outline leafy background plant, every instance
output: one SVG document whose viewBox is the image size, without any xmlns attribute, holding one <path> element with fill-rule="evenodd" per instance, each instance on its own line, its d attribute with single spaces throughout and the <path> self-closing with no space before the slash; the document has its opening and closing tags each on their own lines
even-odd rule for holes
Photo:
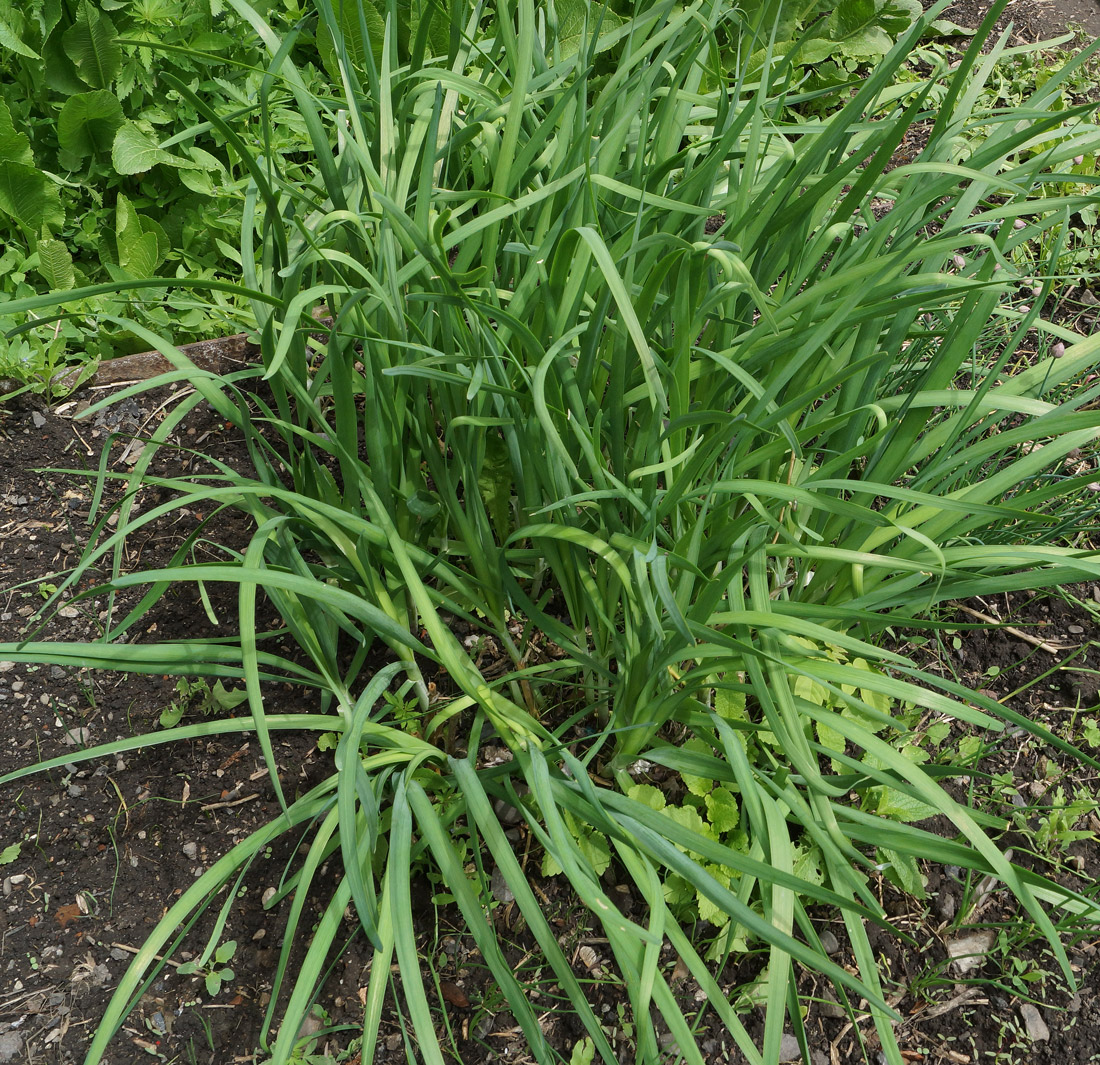
<svg viewBox="0 0 1100 1065">
<path fill-rule="evenodd" d="M 252 859 L 283 832 L 309 829 L 303 862 L 266 904 L 288 906 L 288 929 L 260 1042 L 275 1063 L 290 1060 L 348 906 L 374 947 L 361 1054 L 372 1058 L 394 962 L 408 1022 L 426 1061 L 444 1060 L 413 936 L 410 881 L 419 862 L 437 868 L 538 1062 L 556 1058 L 486 916 L 486 867 L 497 867 L 600 1060 L 618 1060 L 501 827 L 494 803 L 519 810 L 550 874 L 559 868 L 599 922 L 629 996 L 638 1061 L 657 1061 L 666 1031 L 689 1061 L 703 1061 L 659 958 L 667 938 L 749 1061 L 776 1061 L 785 1026 L 802 1039 L 795 966 L 809 966 L 869 1004 L 888 1061 L 901 1062 L 865 922 L 888 923 L 868 880 L 880 868 L 919 895 L 921 859 L 946 861 L 1005 882 L 1073 982 L 1050 907 L 1095 917 L 1095 903 L 1011 863 L 988 834 L 1004 824 L 957 801 L 940 784 L 966 767 L 935 762 L 910 727 L 912 709 L 994 734 L 1010 724 L 1095 767 L 1092 756 L 987 697 L 926 673 L 878 640 L 889 626 L 917 627 L 938 602 L 1010 589 L 1047 587 L 1098 574 L 1096 552 L 1063 545 L 1059 509 L 1088 497 L 1088 474 L 1044 482 L 1043 471 L 1096 440 L 1095 338 L 1083 340 L 1018 308 L 1019 256 L 1054 277 L 1065 220 L 1087 204 L 1065 165 L 1099 146 L 1092 105 L 1061 107 L 1061 88 L 1089 56 L 1069 62 L 1005 119 L 979 104 L 1003 45 L 899 86 L 893 76 L 926 27 L 918 22 L 835 113 L 792 121 L 802 85 L 797 60 L 767 44 L 774 20 L 751 22 L 723 3 L 649 4 L 623 14 L 585 5 L 579 37 L 542 21 L 532 2 L 486 12 L 450 7 L 445 36 L 432 18 L 404 37 L 394 8 L 356 18 L 318 0 L 317 40 L 330 39 L 330 85 L 303 76 L 286 41 L 244 0 L 230 4 L 271 53 L 267 76 L 293 97 L 300 150 L 257 154 L 216 109 L 177 81 L 178 92 L 238 150 L 247 179 L 237 299 L 251 302 L 263 364 L 222 379 L 197 371 L 166 338 L 119 314 L 106 319 L 161 350 L 196 389 L 164 421 L 126 479 L 129 494 L 56 595 L 67 596 L 141 528 L 180 507 L 238 507 L 254 522 L 250 545 L 218 562 L 115 575 L 113 588 L 149 587 L 136 606 L 109 619 L 102 643 L 0 645 L 3 658 L 241 680 L 283 813 L 216 862 L 170 908 L 125 977 L 89 1052 L 96 1061 L 168 946 L 227 885 L 218 928 Z M 118 645 L 172 581 L 229 581 L 239 589 L 239 638 L 229 641 Z M 201 399 L 246 437 L 256 470 L 199 481 L 151 476 L 150 459 Z M 279 790 L 271 733 L 306 728 L 334 740 L 334 776 L 292 801 Z M 767 960 L 747 999 L 767 1007 L 762 1048 L 715 981 L 714 963 L 752 944 Z M 822 950 L 810 911 L 823 903 L 839 910 L 861 975 L 853 978 Z M 290 677 L 319 689 L 317 715 L 274 715 L 265 706 L 263 681 Z M 454 618 L 499 645 L 509 667 L 490 679 L 454 632 Z M 254 625 L 260 595 L 271 602 L 308 664 L 284 656 Z M 603 891 L 600 873 L 613 860 L 642 903 L 632 920 Z M 326 895 L 304 962 L 292 971 L 289 953 L 312 892 Z M 1014 357 L 1034 327 L 1064 338 L 1063 351 L 1022 366 Z M 919 120 L 930 135 L 914 164 L 887 169 L 904 134 Z M 275 145 L 279 113 L 261 96 L 253 145 Z M 238 723 L 208 720 L 165 730 L 155 742 L 214 734 Z M 9 314 L 37 313 L 90 290 L 13 300 Z M 673 799 L 646 777 L 654 764 L 676 773 L 684 791 Z M 174 496 L 137 514 L 132 495 L 149 484 Z M 941 813 L 959 834 L 946 840 L 915 823 Z M 339 850 L 343 873 L 328 893 L 317 872 Z M 443 673 L 457 694 L 433 702 L 427 678 Z M 552 662 L 530 661 L 536 635 L 557 645 Z M 490 738 L 512 756 L 489 765 L 478 753 Z M 84 753 L 88 758 L 154 741 L 142 736 Z M 312 311 L 324 302 L 334 323 L 322 340 Z M 710 940 L 691 935 L 695 916 L 712 926 Z M 718 39 L 743 45 L 715 56 Z"/>
<path fill-rule="evenodd" d="M 231 8 L 216 0 L 117 0 L 113 2 L 36 0 L 16 4 L 5 0 L 0 9 L 0 213 L 10 230 L 0 262 L 0 293 L 9 299 L 132 278 L 238 279 L 243 174 L 232 150 L 209 123 L 204 123 L 172 79 L 211 102 L 221 112 L 246 117 L 255 106 L 262 80 L 262 52 Z M 95 359 L 144 348 L 130 330 L 110 325 L 100 316 L 123 313 L 181 340 L 230 332 L 242 309 L 212 293 L 200 301 L 167 283 L 150 293 L 99 292 L 67 307 L 64 320 L 35 329 L 21 344 L 5 341 L 0 374 L 44 388 L 64 362 L 93 363 Z M 276 143 L 282 148 L 295 131 L 295 115 L 281 114 Z M 275 6 L 272 14 L 279 26 L 288 26 L 292 13 Z M 5 317 L 0 323 L 7 331 L 24 323 Z"/>
</svg>

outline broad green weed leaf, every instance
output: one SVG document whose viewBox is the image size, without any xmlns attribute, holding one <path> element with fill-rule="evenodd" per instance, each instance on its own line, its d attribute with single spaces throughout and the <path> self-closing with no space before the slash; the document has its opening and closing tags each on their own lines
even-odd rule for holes
<svg viewBox="0 0 1100 1065">
<path fill-rule="evenodd" d="M 960 739 L 958 746 L 958 760 L 965 763 L 969 762 L 978 755 L 981 750 L 983 745 L 981 739 L 976 736 L 965 736 Z"/>
<path fill-rule="evenodd" d="M 234 39 L 228 34 L 211 31 L 207 31 L 197 34 L 191 41 L 189 47 L 198 52 L 215 53 L 227 51 L 234 45 Z"/>
<path fill-rule="evenodd" d="M 795 676 L 792 686 L 792 691 L 795 696 L 820 706 L 827 706 L 832 705 L 833 697 L 827 688 L 811 678 L 803 675 Z"/>
<path fill-rule="evenodd" d="M 627 796 L 648 806 L 657 812 L 664 810 L 667 804 L 665 795 L 660 789 L 652 785 L 636 784 L 625 789 Z"/>
<path fill-rule="evenodd" d="M 80 94 L 70 97 L 63 106 L 58 116 L 57 132 L 60 145 L 64 150 L 80 158 L 92 155 L 105 155 L 110 153 L 117 132 L 124 120 L 121 104 L 113 93 L 104 89 Z"/>
<path fill-rule="evenodd" d="M 17 842 L 6 847 L 0 852 L 0 866 L 11 864 L 16 860 L 20 852 L 21 843 Z"/>
<path fill-rule="evenodd" d="M 595 1055 L 595 1046 L 592 1040 L 586 1037 L 574 1045 L 571 1055 L 569 1065 L 592 1065 Z"/>
<path fill-rule="evenodd" d="M 37 243 L 37 250 L 39 258 L 39 271 L 54 291 L 65 290 L 75 287 L 75 274 L 71 255 L 63 242 L 52 238 L 42 238 Z"/>
<path fill-rule="evenodd" d="M 605 837 L 594 832 L 585 826 L 581 826 L 571 814 L 564 812 L 563 817 L 565 824 L 576 841 L 578 850 L 591 866 L 597 876 L 601 876 L 610 864 L 610 845 Z M 542 859 L 542 876 L 554 876 L 562 873 L 562 867 L 550 852 L 546 852 Z"/>
<path fill-rule="evenodd" d="M 40 61 L 42 57 L 22 41 L 7 21 L 0 17 L 0 48 L 6 49 L 26 58 Z"/>
<path fill-rule="evenodd" d="M 878 852 L 881 859 L 889 864 L 888 873 L 894 873 L 893 877 L 901 888 L 914 897 L 923 899 L 925 895 L 924 881 L 915 859 L 912 855 L 902 855 L 892 850 L 880 847 Z"/>
<path fill-rule="evenodd" d="M 749 949 L 748 940 L 742 925 L 731 921 L 725 925 L 710 945 L 705 956 L 708 961 L 727 958 L 730 953 L 747 953 Z"/>
<path fill-rule="evenodd" d="M 157 233 L 145 230 L 140 217 L 124 195 L 119 194 L 116 206 L 116 242 L 119 265 L 134 277 L 151 277 L 159 264 Z"/>
<path fill-rule="evenodd" d="M 561 59 L 568 59 L 577 53 L 582 42 L 590 40 L 595 32 L 597 37 L 596 52 L 604 50 L 610 43 L 603 40 L 609 34 L 623 25 L 623 19 L 613 12 L 609 4 L 590 4 L 582 0 L 565 0 L 555 5 L 558 17 L 558 30 L 557 37 Z M 596 20 L 600 26 L 596 32 Z M 586 25 L 586 11 L 589 20 Z"/>
<path fill-rule="evenodd" d="M 705 822 L 697 810 L 692 807 L 684 807 L 670 806 L 663 809 L 662 814 L 684 827 L 699 834 L 713 839 L 717 838 L 713 828 Z M 684 850 L 681 846 L 679 849 Z"/>
<path fill-rule="evenodd" d="M 131 175 L 143 173 L 160 164 L 181 168 L 194 168 L 195 164 L 188 160 L 164 150 L 145 132 L 135 122 L 126 121 L 117 129 L 112 148 L 112 164 L 117 172 L 122 175 Z"/>
<path fill-rule="evenodd" d="M 822 26 L 820 32 L 799 50 L 799 61 L 805 65 L 839 57 L 863 59 L 883 56 L 892 48 L 895 37 L 904 32 L 913 20 L 909 11 L 881 0 L 842 0 Z"/>
<path fill-rule="evenodd" d="M 60 229 L 64 222 L 64 217 L 60 202 L 58 186 L 36 167 L 10 161 L 0 162 L 0 211 L 14 219 L 26 230 L 32 233 L 40 232 L 45 228 L 52 232 Z"/>
<path fill-rule="evenodd" d="M 606 837 L 581 830 L 578 834 L 578 846 L 581 853 L 587 860 L 592 867 L 597 876 L 602 876 L 610 864 L 610 846 Z"/>
<path fill-rule="evenodd" d="M 122 61 L 122 52 L 113 23 L 108 15 L 94 6 L 87 0 L 81 0 L 74 24 L 63 33 L 63 40 L 65 52 L 74 65 L 81 79 L 94 89 L 107 89 L 119 71 Z"/>
<path fill-rule="evenodd" d="M 683 908 L 693 904 L 696 898 L 696 893 L 693 887 L 684 879 L 677 875 L 672 875 L 665 880 L 663 888 L 664 899 L 674 913 L 681 912 Z"/>
<path fill-rule="evenodd" d="M 819 886 L 824 885 L 825 877 L 822 865 L 822 853 L 816 845 L 810 845 L 804 849 L 799 845 L 794 845 L 793 849 L 795 856 L 792 869 L 794 875 L 811 884 Z"/>
<path fill-rule="evenodd" d="M 747 721 L 746 702 L 746 693 L 718 687 L 715 691 L 714 700 L 715 712 L 728 721 Z"/>
<path fill-rule="evenodd" d="M 740 813 L 735 796 L 725 787 L 717 786 L 706 797 L 705 801 L 709 820 L 716 831 L 720 833 L 727 833 L 736 830 L 740 823 Z"/>
<path fill-rule="evenodd" d="M 878 800 L 875 810 L 879 816 L 902 822 L 917 822 L 938 814 L 937 809 L 894 788 L 880 787 L 871 790 L 878 793 Z"/>
<path fill-rule="evenodd" d="M 704 796 L 710 792 L 714 785 L 714 781 L 708 778 L 682 772 L 681 776 L 686 787 L 695 795 Z M 693 737 L 683 744 L 683 750 L 693 751 L 710 756 L 714 753 L 707 743 L 700 739 Z"/>
<path fill-rule="evenodd" d="M 830 751 L 844 753 L 846 746 L 846 740 L 843 734 L 827 725 L 824 721 L 819 721 L 814 724 L 819 743 Z"/>
<path fill-rule="evenodd" d="M 208 197 L 213 197 L 217 194 L 218 189 L 208 172 L 204 170 L 190 170 L 181 168 L 178 172 L 181 181 L 187 188 L 196 193 Z"/>
<path fill-rule="evenodd" d="M 29 140 L 26 134 L 15 129 L 7 103 L 0 97 L 0 162 L 9 161 L 25 165 L 32 166 L 34 161 Z"/>
<path fill-rule="evenodd" d="M 226 689 L 222 681 L 218 680 L 211 688 L 208 702 L 212 703 L 212 708 L 216 708 L 224 711 L 233 709 L 247 701 L 248 697 L 247 693 L 244 689 L 236 690 Z"/>
<path fill-rule="evenodd" d="M 730 914 L 700 892 L 697 897 L 699 915 L 700 919 L 719 927 L 726 925 L 730 919 Z M 731 880 L 730 871 L 718 865 L 708 864 L 706 868 L 707 872 L 724 887 L 728 888 Z"/>
</svg>

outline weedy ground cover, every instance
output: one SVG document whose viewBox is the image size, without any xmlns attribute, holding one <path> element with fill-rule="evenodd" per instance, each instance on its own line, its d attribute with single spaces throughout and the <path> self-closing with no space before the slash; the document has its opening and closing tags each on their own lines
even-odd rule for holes
<svg viewBox="0 0 1100 1065">
<path fill-rule="evenodd" d="M 7 299 L 140 278 L 176 278 L 181 286 L 166 285 L 151 296 L 109 288 L 70 302 L 64 316 L 30 328 L 25 318 L 0 318 L 0 329 L 19 332 L 0 340 L 0 376 L 16 387 L 52 394 L 65 366 L 93 369 L 96 359 L 144 349 L 128 329 L 109 325 L 99 316 L 118 312 L 179 339 L 225 333 L 227 321 L 240 321 L 240 308 L 208 288 L 201 300 L 193 299 L 183 279 L 239 279 L 236 246 L 246 176 L 232 150 L 176 90 L 177 83 L 201 95 L 219 114 L 230 115 L 246 136 L 263 80 L 263 49 L 232 10 L 217 1 L 139 0 L 133 3 L 62 3 L 49 0 L 0 4 L 0 183 L 0 226 L 5 246 L 0 261 L 0 293 Z M 283 113 L 278 92 L 269 98 L 279 131 L 269 147 L 285 153 L 297 134 L 294 111 Z M 284 29 L 303 13 L 291 5 L 280 5 L 270 15 Z M 311 40 L 302 50 L 317 71 L 321 64 Z"/>
<path fill-rule="evenodd" d="M 1097 577 L 1096 552 L 1062 542 L 1065 509 L 1090 506 L 1092 471 L 1046 479 L 1069 454 L 1095 446 L 1098 382 L 1087 381 L 1100 341 L 1048 323 L 1016 299 L 1023 277 L 1055 285 L 1072 220 L 1090 207 L 1096 174 L 1073 170 L 1100 145 L 1093 104 L 1064 107 L 1060 90 L 1089 57 L 1078 55 L 1012 110 L 980 105 L 1004 43 L 903 85 L 894 76 L 925 28 L 918 22 L 833 115 L 795 119 L 800 68 L 723 2 L 645 5 L 616 20 L 585 4 L 574 36 L 532 4 L 450 12 L 446 33 L 402 40 L 397 20 L 317 8 L 339 79 L 326 88 L 304 80 L 290 47 L 244 0 L 231 1 L 271 54 L 266 77 L 293 101 L 304 138 L 295 159 L 252 151 L 227 119 L 182 86 L 179 92 L 235 149 L 248 176 L 236 298 L 252 302 L 263 365 L 219 378 L 197 370 L 143 323 L 106 316 L 164 353 L 196 390 L 166 418 L 126 479 L 128 494 L 55 594 L 78 594 L 94 566 L 111 568 L 114 588 L 148 588 L 136 607 L 108 618 L 102 642 L 0 644 L 3 659 L 243 680 L 256 737 L 271 763 L 282 814 L 234 847 L 183 891 L 134 960 L 89 1050 L 97 1061 L 161 961 L 228 886 L 198 970 L 213 978 L 229 956 L 217 936 L 248 863 L 283 833 L 308 831 L 303 864 L 267 904 L 288 906 L 289 921 L 261 1043 L 275 1063 L 290 1060 L 348 906 L 374 948 L 361 1055 L 371 1060 L 395 961 L 407 1037 L 425 1061 L 444 1061 L 412 930 L 411 879 L 426 863 L 439 872 L 538 1062 L 559 1060 L 500 946 L 485 905 L 486 870 L 496 866 L 586 1035 L 577 1052 L 618 1059 L 499 822 L 501 804 L 518 812 L 548 872 L 559 868 L 600 926 L 629 995 L 637 1061 L 657 1062 L 666 1036 L 689 1062 L 704 1060 L 659 960 L 668 941 L 749 1062 L 775 1062 L 786 1030 L 806 1048 L 794 972 L 808 966 L 832 982 L 846 1007 L 865 999 L 888 1061 L 902 1061 L 866 925 L 890 925 L 868 878 L 886 870 L 905 891 L 921 891 L 921 859 L 942 860 L 1006 884 L 1072 984 L 1058 921 L 1097 918 L 1095 902 L 1010 861 L 987 832 L 1002 824 L 944 786 L 965 767 L 931 758 L 913 734 L 911 710 L 993 734 L 1019 727 L 1068 757 L 1100 765 L 1063 736 L 882 646 L 889 626 L 920 628 L 939 602 Z M 123 573 L 126 538 L 179 507 L 242 510 L 255 526 L 249 545 L 214 562 Z M 226 581 L 238 589 L 239 636 L 213 641 L 122 643 L 170 583 Z M 248 440 L 255 472 L 194 479 L 151 476 L 151 458 L 189 410 L 204 400 Z M 332 777 L 300 797 L 280 792 L 272 733 L 315 728 L 334 752 Z M 291 677 L 318 690 L 316 718 L 267 713 L 262 682 Z M 822 947 L 810 910 L 824 904 L 841 914 L 859 974 L 839 967 Z M 750 945 L 767 959 L 746 999 L 725 996 L 715 974 Z M 456 620 L 498 644 L 508 667 L 488 677 L 456 633 Z M 303 964 L 292 972 L 289 950 L 314 895 L 325 904 Z M 605 891 L 600 874 L 613 861 L 644 905 L 628 916 Z M 914 163 L 887 168 L 914 123 L 929 134 Z M 749 1036 L 739 1011 L 747 1000 L 767 1008 L 762 1047 Z M 216 733 L 219 721 L 170 727 L 145 744 Z M 7 314 L 38 313 L 84 291 L 10 302 Z M 284 619 L 277 635 L 254 630 L 260 596 Z M 429 663 L 452 681 L 456 695 L 434 700 L 424 675 Z M 172 497 L 139 513 L 133 496 L 151 485 Z M 655 784 L 658 765 L 683 782 L 674 798 Z M 953 840 L 918 826 L 934 814 L 953 825 Z M 530 662 L 535 639 L 557 646 L 551 661 Z M 334 324 L 319 337 L 313 308 L 324 302 Z M 491 764 L 479 755 L 490 740 L 511 756 Z M 292 638 L 303 657 L 286 656 L 272 636 Z M 1045 338 L 1030 361 L 1017 357 L 1035 335 Z M 338 855 L 334 887 L 318 871 Z"/>
</svg>

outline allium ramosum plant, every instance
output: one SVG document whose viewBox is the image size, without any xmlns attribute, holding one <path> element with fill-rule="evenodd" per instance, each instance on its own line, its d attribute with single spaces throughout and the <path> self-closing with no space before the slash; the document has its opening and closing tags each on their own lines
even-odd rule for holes
<svg viewBox="0 0 1100 1065">
<path fill-rule="evenodd" d="M 457 825 L 501 876 L 602 1062 L 618 1061 L 496 815 L 495 799 L 519 809 L 550 870 L 560 869 L 602 930 L 632 1003 L 638 1062 L 658 1062 L 666 1032 L 688 1062 L 704 1062 L 660 958 L 670 942 L 749 1062 L 776 1062 L 785 1027 L 803 1041 L 795 972 L 810 966 L 872 1011 L 888 1062 L 901 1063 L 865 922 L 888 923 L 868 878 L 887 867 L 905 888 L 920 891 L 919 859 L 944 860 L 1002 879 L 1073 980 L 1048 907 L 1095 915 L 1090 903 L 1011 863 L 986 831 L 996 825 L 949 796 L 940 770 L 907 756 L 901 706 L 997 733 L 1011 724 L 1086 757 L 998 702 L 928 674 L 875 641 L 890 626 L 918 627 L 939 602 L 1097 577 L 1100 558 L 1057 543 L 1058 509 L 1086 492 L 1091 473 L 1050 483 L 1039 476 L 1097 438 L 1097 381 L 1060 396 L 1096 362 L 1100 339 L 1061 335 L 1065 355 L 1018 365 L 1027 332 L 1054 329 L 1015 305 L 1014 251 L 1065 223 L 1087 197 L 1044 195 L 1076 157 L 1100 145 L 1091 106 L 1050 111 L 1069 64 L 1012 113 L 974 113 L 974 102 L 1003 45 L 895 90 L 892 77 L 922 31 L 919 23 L 828 118 L 789 122 L 800 101 L 794 70 L 754 37 L 737 52 L 738 9 L 722 0 L 647 4 L 610 25 L 591 2 L 568 38 L 550 5 L 450 6 L 449 31 L 402 39 L 393 7 L 385 29 L 316 0 L 341 78 L 328 96 L 310 95 L 281 42 L 243 0 L 229 0 L 271 49 L 270 79 L 294 93 L 315 163 L 310 183 L 289 180 L 282 157 L 246 143 L 212 110 L 207 116 L 245 161 L 252 178 L 240 249 L 264 364 L 220 379 L 195 370 L 169 342 L 135 325 L 196 387 L 155 434 L 160 444 L 202 398 L 248 440 L 256 472 L 200 480 L 152 477 L 150 445 L 127 478 L 128 494 L 60 592 L 115 558 L 113 587 L 149 590 L 96 644 L 3 644 L 2 658 L 244 679 L 252 720 L 197 724 L 83 753 L 80 757 L 251 726 L 272 763 L 272 732 L 306 728 L 338 735 L 332 776 L 230 852 L 183 892 L 133 962 L 90 1049 L 94 1062 L 194 914 L 281 833 L 311 824 L 266 1024 L 258 1037 L 274 1062 L 287 1062 L 349 904 L 374 948 L 361 1057 L 372 1061 L 393 961 L 400 967 L 404 1016 L 424 1062 L 445 1060 L 421 971 L 410 905 L 410 870 L 427 861 L 440 871 L 537 1062 L 561 1060 L 504 955 L 453 832 Z M 116 560 L 127 537 L 176 508 L 240 508 L 255 522 L 249 547 L 220 561 L 125 573 Z M 171 582 L 220 582 L 239 588 L 239 639 L 120 645 Z M 767 950 L 753 999 L 767 1007 L 763 1046 L 756 1046 L 718 975 L 724 958 L 752 944 Z M 824 904 L 842 914 L 860 974 L 842 969 L 822 949 L 808 911 Z M 291 675 L 319 690 L 317 716 L 270 713 L 263 680 Z M 293 665 L 254 625 L 258 598 L 270 600 L 310 666 Z M 488 680 L 456 633 L 456 619 L 497 641 L 510 665 Z M 326 901 L 304 962 L 291 973 L 289 948 L 311 892 Z M 613 861 L 641 901 L 628 917 L 606 893 L 600 874 Z M 655 763 L 679 772 L 690 798 L 671 802 L 646 776 Z M 391 714 L 396 689 L 421 704 L 426 724 L 411 730 Z M 897 145 L 915 124 L 928 135 L 916 161 L 890 168 Z M 169 501 L 135 514 L 132 494 L 151 483 L 172 493 Z M 335 889 L 315 882 L 320 863 L 338 848 L 343 866 Z M 912 822 L 944 814 L 957 834 L 944 840 Z M 460 695 L 433 701 L 427 681 L 441 670 Z M 487 766 L 478 751 L 490 738 L 512 758 Z M 532 661 L 535 640 L 556 644 L 556 655 Z M 324 304 L 333 324 L 320 340 L 315 310 Z M 718 934 L 693 935 L 693 915 L 703 915 Z M 43 299 L 7 306 L 7 314 L 44 308 Z"/>
</svg>

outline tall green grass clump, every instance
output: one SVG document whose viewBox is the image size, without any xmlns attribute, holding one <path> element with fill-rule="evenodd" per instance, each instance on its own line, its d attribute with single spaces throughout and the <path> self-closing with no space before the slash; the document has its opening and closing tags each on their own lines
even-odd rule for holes
<svg viewBox="0 0 1100 1065">
<path fill-rule="evenodd" d="M 1089 902 L 1010 863 L 987 832 L 998 824 L 952 798 L 941 782 L 955 770 L 921 763 L 911 710 L 995 733 L 1017 726 L 1082 759 L 1061 740 L 992 700 L 921 671 L 876 639 L 889 627 L 918 627 L 945 600 L 1097 577 L 1097 554 L 1060 545 L 1059 514 L 1092 477 L 1045 478 L 1073 449 L 1093 446 L 1100 382 L 1065 391 L 1097 360 L 1098 337 L 1049 353 L 1055 330 L 1015 303 L 1020 255 L 1082 208 L 1088 196 L 1051 194 L 1071 160 L 1100 146 L 1090 107 L 1050 109 L 1071 63 L 1012 113 L 972 110 L 1004 44 L 896 90 L 891 81 L 923 28 L 916 25 L 826 120 L 789 121 L 802 99 L 792 72 L 723 0 L 645 4 L 621 20 L 589 2 L 569 22 L 535 3 L 456 6 L 403 32 L 397 16 L 315 5 L 339 78 L 328 97 L 309 93 L 282 41 L 243 0 L 230 0 L 271 50 L 269 81 L 293 91 L 312 155 L 312 180 L 290 181 L 280 156 L 245 142 L 212 110 L 206 116 L 245 161 L 251 178 L 240 248 L 264 362 L 221 379 L 195 370 L 166 339 L 143 332 L 196 388 L 156 432 L 160 444 L 203 398 L 246 437 L 256 470 L 195 480 L 152 477 L 145 448 L 122 503 L 58 594 L 76 587 L 93 565 L 114 565 L 113 587 L 147 590 L 94 644 L 4 644 L 3 658 L 245 679 L 252 719 L 189 725 L 82 755 L 251 726 L 275 770 L 270 736 L 283 728 L 336 734 L 333 775 L 238 845 L 185 890 L 134 960 L 89 1051 L 97 1062 L 164 951 L 274 837 L 309 826 L 309 852 L 272 904 L 295 892 L 261 1044 L 275 1062 L 288 1061 L 348 905 L 374 948 L 361 1054 L 372 1061 L 394 961 L 409 1041 L 427 1063 L 445 1060 L 418 960 L 409 875 L 426 864 L 441 873 L 537 1062 L 559 1061 L 488 920 L 485 870 L 496 866 L 601 1062 L 618 1060 L 497 818 L 500 801 L 519 810 L 549 873 L 560 869 L 602 930 L 633 1007 L 636 1061 L 658 1062 L 666 1033 L 690 1063 L 704 1061 L 661 960 L 670 943 L 749 1062 L 776 1062 L 785 1028 L 804 1043 L 795 972 L 815 968 L 852 1003 L 866 999 L 889 1062 L 901 1062 L 865 922 L 888 923 L 869 880 L 883 870 L 908 891 L 921 892 L 920 859 L 946 861 L 1002 879 L 1073 979 L 1055 924 L 1061 911 L 1096 916 Z M 116 561 L 128 535 L 183 506 L 242 509 L 255 523 L 250 544 L 220 561 L 125 573 Z M 236 585 L 240 636 L 229 641 L 119 644 L 172 582 Z M 810 911 L 823 905 L 841 913 L 860 973 L 853 977 L 822 950 Z M 290 676 L 319 690 L 317 715 L 282 715 L 268 708 L 264 679 Z M 730 998 L 718 984 L 722 963 L 752 948 L 765 956 L 751 992 Z M 309 665 L 287 659 L 254 625 L 258 598 L 272 603 Z M 456 619 L 498 645 L 508 668 L 489 680 L 457 633 Z M 289 966 L 307 897 L 326 900 L 302 963 Z M 628 918 L 602 886 L 610 862 L 640 901 Z M 915 163 L 889 169 L 896 147 L 918 122 L 928 141 Z M 137 515 L 132 494 L 153 483 L 175 496 Z M 766 1007 L 762 1046 L 742 1022 L 746 1001 Z M 315 882 L 322 861 L 339 850 L 343 869 L 334 888 Z M 954 824 L 954 840 L 915 825 L 935 813 Z M 674 792 L 652 783 L 655 764 L 679 774 Z M 478 753 L 489 739 L 511 757 L 490 766 Z M 441 673 L 456 694 L 437 698 L 428 683 Z M 323 304 L 333 324 L 320 340 L 314 310 Z M 1029 330 L 1040 354 L 1020 368 Z"/>
</svg>

